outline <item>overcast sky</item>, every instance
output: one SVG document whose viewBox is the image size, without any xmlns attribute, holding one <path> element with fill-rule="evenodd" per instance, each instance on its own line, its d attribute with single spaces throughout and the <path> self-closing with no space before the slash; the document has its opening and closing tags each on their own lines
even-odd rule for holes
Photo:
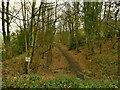
<svg viewBox="0 0 120 90">
<path fill-rule="evenodd" d="M 10 8 L 9 8 L 11 10 L 13 7 L 14 6 L 18 8 L 18 11 L 21 6 L 20 6 L 20 2 L 21 0 L 10 0 Z M 10 24 L 11 25 L 10 30 L 11 32 L 14 32 L 17 28 L 16 24 L 12 23 Z M 72 0 L 57 0 L 58 3 L 68 2 L 68 1 L 72 1 Z M 0 19 L 0 36 L 2 32 L 2 20 Z M 37 3 L 36 3 L 36 7 L 38 7 L 41 1 L 41 0 L 36 0 Z M 55 2 L 56 0 L 47 0 L 47 2 Z M 0 0 L 0 10 L 2 8 L 2 5 L 1 5 L 2 0 Z M 29 0 L 30 2 L 32 2 L 32 0 Z M 1 17 L 1 13 L 0 13 L 0 17 Z M 7 0 L 4 0 L 6 2 Z M 26 0 L 27 2 L 28 0 Z M 22 16 L 21 16 L 22 19 Z M 46 1 L 44 0 L 44 1 Z M 23 1 L 23 0 L 22 0 Z"/>
<path fill-rule="evenodd" d="M 10 0 L 10 11 L 13 6 L 17 7 L 18 9 L 21 8 L 19 7 L 20 6 L 20 2 L 21 0 Z M 15 31 L 17 28 L 16 24 L 11 23 L 10 31 L 12 32 Z M 63 3 L 63 2 L 82 1 L 82 0 L 57 0 L 58 3 Z M 0 36 L 2 31 L 2 20 L 0 19 Z M 41 0 L 36 0 L 38 2 L 36 3 L 36 7 L 38 7 L 38 5 L 40 4 Z M 85 0 L 85 1 L 107 1 L 107 0 Z M 47 0 L 47 2 L 55 2 L 56 0 Z M 0 0 L 0 10 L 2 8 L 1 2 L 2 2 L 2 0 Z M 0 13 L 0 17 L 1 17 L 1 13 Z M 4 0 L 6 2 L 7 0 Z M 32 0 L 29 0 L 29 1 L 32 1 Z M 28 0 L 26 0 L 27 2 Z M 117 2 L 118 0 L 116 0 Z M 21 18 L 22 18 L 22 15 Z M 23 0 L 22 0 L 23 1 Z M 45 1 L 45 0 L 44 0 Z M 115 0 L 114 0 L 115 1 Z"/>
</svg>

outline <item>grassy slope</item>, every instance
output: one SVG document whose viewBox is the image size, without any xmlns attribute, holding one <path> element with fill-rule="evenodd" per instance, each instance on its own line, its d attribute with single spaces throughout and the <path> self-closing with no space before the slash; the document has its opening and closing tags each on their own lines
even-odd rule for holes
<svg viewBox="0 0 120 90">
<path fill-rule="evenodd" d="M 81 49 L 81 53 L 76 54 L 75 50 L 69 51 L 68 52 L 66 46 L 60 46 L 63 48 L 72 56 L 84 71 L 86 74 L 91 79 L 100 79 L 107 78 L 112 80 L 113 79 L 117 79 L 117 75 L 118 71 L 117 69 L 118 65 L 117 52 L 117 47 L 116 49 L 112 49 L 110 48 L 111 43 L 109 42 L 108 42 L 103 45 L 102 54 L 99 54 L 97 53 L 91 56 L 89 60 L 86 60 L 86 51 L 83 47 L 83 49 Z M 53 62 L 52 62 L 50 67 L 47 71 L 43 69 L 43 64 L 45 60 L 40 57 L 37 51 L 35 54 L 35 56 L 33 62 L 31 66 L 31 69 L 30 74 L 36 74 L 41 76 L 43 80 L 48 80 L 52 79 L 56 76 L 62 75 L 71 76 L 75 76 L 71 69 L 70 69 L 68 64 L 65 58 L 57 48 L 53 48 L 53 54 L 54 52 L 53 58 Z M 3 61 L 3 67 L 2 65 L 3 75 L 3 82 L 5 77 L 9 78 L 20 77 L 25 75 L 23 69 L 25 59 L 24 61 L 24 59 L 26 55 L 25 53 L 17 57 L 13 57 L 12 59 Z M 4 82 L 3 84 L 5 84 Z M 97 49 L 96 50 L 97 52 Z"/>
</svg>

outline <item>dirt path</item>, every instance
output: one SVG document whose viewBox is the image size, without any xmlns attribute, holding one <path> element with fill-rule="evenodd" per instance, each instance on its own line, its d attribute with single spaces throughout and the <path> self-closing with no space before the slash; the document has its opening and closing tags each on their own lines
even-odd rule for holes
<svg viewBox="0 0 120 90">
<path fill-rule="evenodd" d="M 82 79 L 84 79 L 84 75 L 81 68 L 80 67 L 76 61 L 75 63 L 75 61 L 72 56 L 71 56 L 64 50 L 57 44 L 55 44 L 56 48 L 57 46 L 59 50 L 60 50 L 67 60 L 71 68 L 77 76 L 78 77 Z"/>
</svg>

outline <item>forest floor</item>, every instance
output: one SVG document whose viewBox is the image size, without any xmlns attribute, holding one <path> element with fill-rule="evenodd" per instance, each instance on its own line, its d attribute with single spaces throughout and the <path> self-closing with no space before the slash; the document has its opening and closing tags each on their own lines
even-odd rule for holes
<svg viewBox="0 0 120 90">
<path fill-rule="evenodd" d="M 82 69 L 82 70 L 85 74 L 87 76 L 92 79 L 97 79 L 106 78 L 115 79 L 119 77 L 117 77 L 118 71 L 118 63 L 117 48 L 113 49 L 111 47 L 111 43 L 112 42 L 108 41 L 104 44 L 103 45 L 102 50 L 102 54 L 100 54 L 98 53 L 98 49 L 95 49 L 95 54 L 91 56 L 90 57 L 88 61 L 86 58 L 86 48 L 83 47 L 81 48 L 80 49 L 81 52 L 80 53 L 76 53 L 76 50 L 74 50 L 68 51 L 66 45 L 61 45 L 60 43 L 60 47 L 65 50 L 68 54 L 74 58 L 74 59 L 79 65 Z M 52 79 L 57 76 L 63 75 L 68 76 L 75 76 L 74 72 L 72 70 L 69 65 L 69 64 L 66 59 L 57 47 L 53 47 L 53 60 L 50 64 L 50 66 L 48 70 L 45 70 L 43 66 L 45 59 L 46 58 L 42 59 L 38 52 L 35 52 L 32 65 L 31 64 L 30 74 L 36 74 L 41 75 L 43 80 L 48 80 Z M 14 77 L 24 75 L 24 63 L 25 61 L 26 53 L 23 54 L 8 60 L 3 61 L 2 64 L 2 77 Z"/>
</svg>

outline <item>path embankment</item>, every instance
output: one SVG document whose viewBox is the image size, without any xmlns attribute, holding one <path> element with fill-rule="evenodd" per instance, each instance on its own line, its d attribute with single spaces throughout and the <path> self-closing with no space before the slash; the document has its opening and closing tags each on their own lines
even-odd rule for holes
<svg viewBox="0 0 120 90">
<path fill-rule="evenodd" d="M 84 75 L 81 68 L 80 67 L 77 62 L 75 62 L 74 58 L 71 56 L 63 49 L 57 44 L 55 44 L 56 48 L 57 46 L 59 50 L 60 50 L 67 60 L 71 68 L 74 72 L 78 78 L 84 79 Z"/>
</svg>

